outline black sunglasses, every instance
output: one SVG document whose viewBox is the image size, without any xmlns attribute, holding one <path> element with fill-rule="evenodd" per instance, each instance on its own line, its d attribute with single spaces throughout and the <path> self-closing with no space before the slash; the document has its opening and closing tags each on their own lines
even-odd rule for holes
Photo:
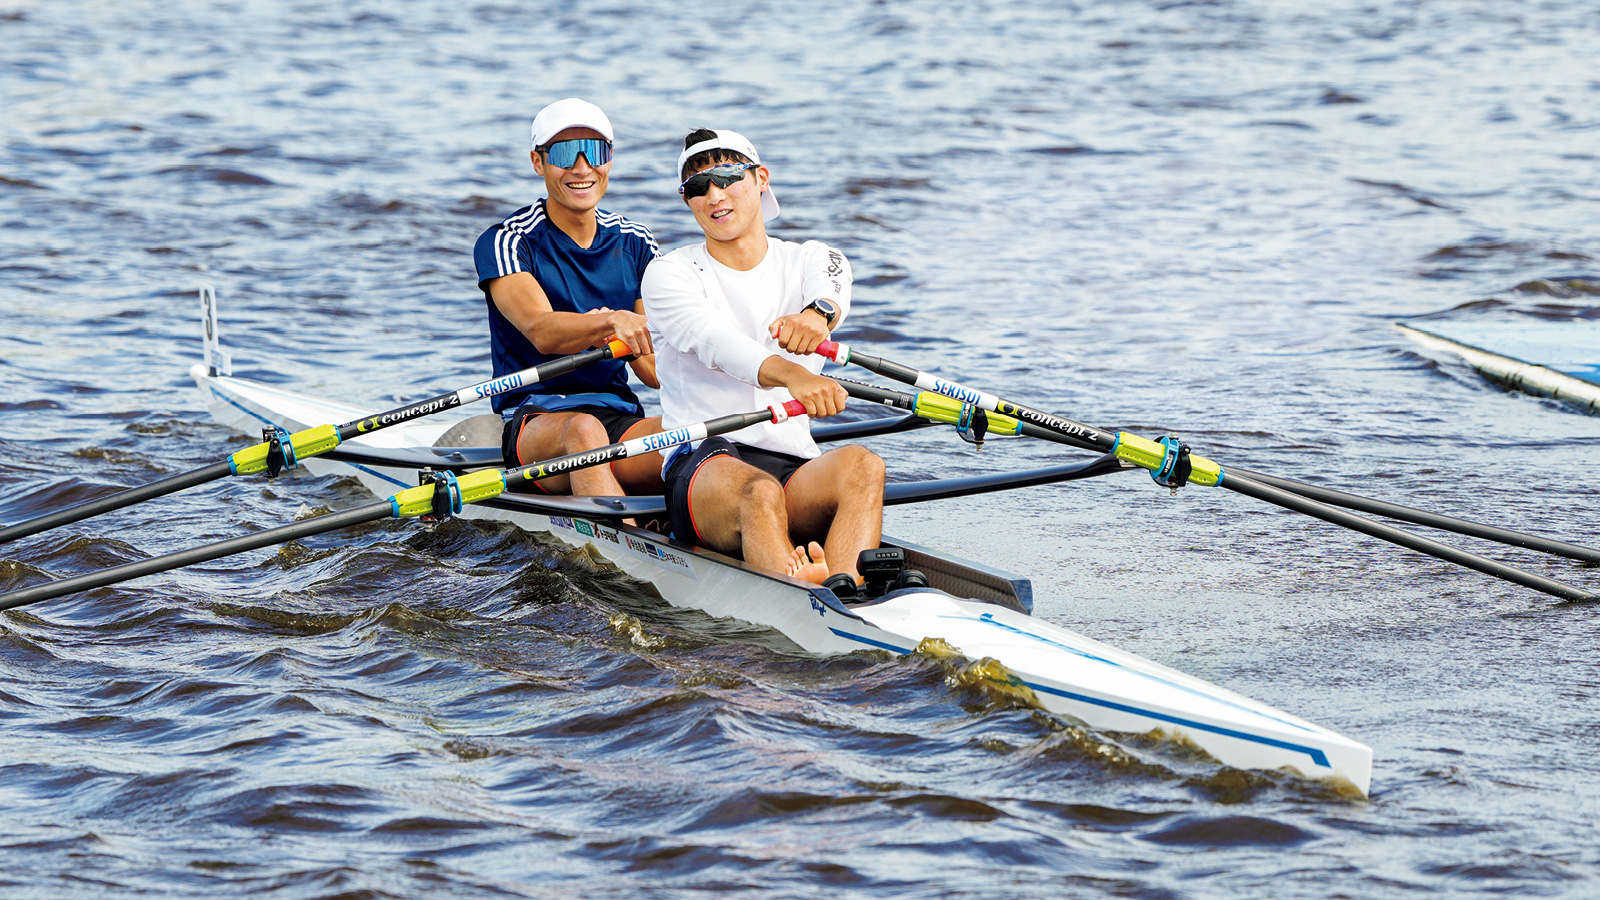
<svg viewBox="0 0 1600 900">
<path fill-rule="evenodd" d="M 682 182 L 678 190 L 686 201 L 706 194 L 713 183 L 723 190 L 744 179 L 746 170 L 757 167 L 756 163 L 727 163 L 718 165 L 689 177 Z"/>
</svg>

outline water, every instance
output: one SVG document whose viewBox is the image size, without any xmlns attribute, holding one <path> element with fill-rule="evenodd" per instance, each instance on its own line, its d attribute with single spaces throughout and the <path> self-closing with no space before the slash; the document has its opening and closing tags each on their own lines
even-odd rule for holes
<svg viewBox="0 0 1600 900">
<path fill-rule="evenodd" d="M 1422 355 L 1390 323 L 1413 316 L 1595 318 L 1600 280 L 1600 90 L 1591 57 L 1600 21 L 1591 5 L 1551 3 L 1109 3 L 678 5 L 176 3 L 14 4 L 0 15 L 0 305 L 0 523 L 214 461 L 246 441 L 210 421 L 185 371 L 199 355 L 196 285 L 216 285 L 236 374 L 381 406 L 480 381 L 489 367 L 469 247 L 486 225 L 538 195 L 525 154 L 527 120 L 545 101 L 578 93 L 604 105 L 621 133 L 608 207 L 649 224 L 669 248 L 696 234 L 673 189 L 672 160 L 691 126 L 737 127 L 759 143 L 785 205 L 777 234 L 841 246 L 858 273 L 857 310 L 841 337 L 873 352 L 1103 426 L 1176 431 L 1212 458 L 1572 540 L 1595 542 L 1600 420 L 1493 388 L 1457 362 Z M 1289 778 L 1241 775 L 1134 738 L 1088 734 L 957 681 L 939 660 L 796 656 L 770 635 L 669 610 L 567 548 L 497 527 L 377 525 L 32 607 L 0 618 L 0 857 L 7 896 L 690 896 L 721 889 L 766 896 L 1594 896 L 1600 876 L 1593 812 L 1600 804 L 1593 612 L 1234 496 L 1192 487 L 1178 496 L 1126 476 L 889 511 L 889 532 L 1030 576 L 1040 616 L 1331 726 L 1374 747 L 1373 796 L 1359 802 Z M 9 545 L 0 552 L 0 589 L 141 558 L 366 500 L 354 484 L 303 476 L 228 482 Z M 926 431 L 873 442 L 901 480 L 1028 467 L 1061 458 L 1053 446 L 997 441 L 976 457 L 946 433 Z M 1599 589 L 1596 569 L 1450 538 L 1536 572 Z"/>
</svg>

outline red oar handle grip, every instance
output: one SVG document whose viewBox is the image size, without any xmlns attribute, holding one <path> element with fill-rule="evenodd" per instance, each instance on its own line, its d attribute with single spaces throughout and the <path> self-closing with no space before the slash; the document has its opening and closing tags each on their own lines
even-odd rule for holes
<svg viewBox="0 0 1600 900">
<path fill-rule="evenodd" d="M 824 357 L 837 361 L 837 354 L 840 345 L 836 342 L 831 340 L 823 340 L 813 352 Z"/>
<path fill-rule="evenodd" d="M 785 401 L 781 406 L 775 405 L 769 407 L 772 423 L 780 423 L 785 421 L 790 417 L 804 415 L 806 411 L 803 403 L 797 400 Z"/>
</svg>

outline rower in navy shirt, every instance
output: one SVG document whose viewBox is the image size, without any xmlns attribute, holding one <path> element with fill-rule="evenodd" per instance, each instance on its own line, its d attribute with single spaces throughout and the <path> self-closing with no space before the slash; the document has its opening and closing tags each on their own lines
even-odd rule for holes
<svg viewBox="0 0 1600 900">
<path fill-rule="evenodd" d="M 487 301 L 494 376 L 500 376 L 619 339 L 635 353 L 633 360 L 596 363 L 520 391 L 494 398 L 494 407 L 506 420 L 501 449 L 509 468 L 660 431 L 659 417 L 647 418 L 628 380 L 629 367 L 648 387 L 657 387 L 654 353 L 639 297 L 644 268 L 661 253 L 648 228 L 598 208 L 611 172 L 613 129 L 605 113 L 588 101 L 569 97 L 543 108 L 533 121 L 530 159 L 546 184 L 547 197 L 490 227 L 478 239 L 474 254 L 479 283 Z M 662 492 L 659 457 L 649 454 L 536 482 L 546 492 L 608 496 Z"/>
</svg>

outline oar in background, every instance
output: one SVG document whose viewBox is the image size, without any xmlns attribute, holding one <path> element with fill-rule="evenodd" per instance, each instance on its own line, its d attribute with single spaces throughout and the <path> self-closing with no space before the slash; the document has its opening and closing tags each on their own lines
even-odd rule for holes
<svg viewBox="0 0 1600 900">
<path fill-rule="evenodd" d="M 568 373 L 595 362 L 626 357 L 632 352 L 621 340 L 611 340 L 606 347 L 589 350 L 340 425 L 321 425 L 290 434 L 280 429 L 266 429 L 271 436 L 259 444 L 237 451 L 222 461 L 90 501 L 0 529 L 0 544 L 230 476 L 266 472 L 271 478 L 302 460 L 328 452 L 344 441 L 398 424 L 509 392 Z"/>
<path fill-rule="evenodd" d="M 1212 460 L 1191 454 L 1186 446 L 1172 437 L 1156 442 L 1127 432 L 1112 432 L 1052 415 L 883 358 L 853 352 L 847 345 L 825 340 L 815 351 L 841 365 L 852 364 L 900 382 L 959 400 L 989 412 L 996 412 L 1052 433 L 1057 442 L 1106 453 L 1150 471 L 1157 483 L 1174 488 L 1190 483 L 1219 486 L 1569 601 L 1600 601 L 1600 595 L 1389 526 L 1254 478 L 1244 470 L 1227 470 Z M 1455 520 L 1439 516 L 1441 526 Z M 1505 531 L 1491 528 L 1487 533 Z"/>
</svg>

